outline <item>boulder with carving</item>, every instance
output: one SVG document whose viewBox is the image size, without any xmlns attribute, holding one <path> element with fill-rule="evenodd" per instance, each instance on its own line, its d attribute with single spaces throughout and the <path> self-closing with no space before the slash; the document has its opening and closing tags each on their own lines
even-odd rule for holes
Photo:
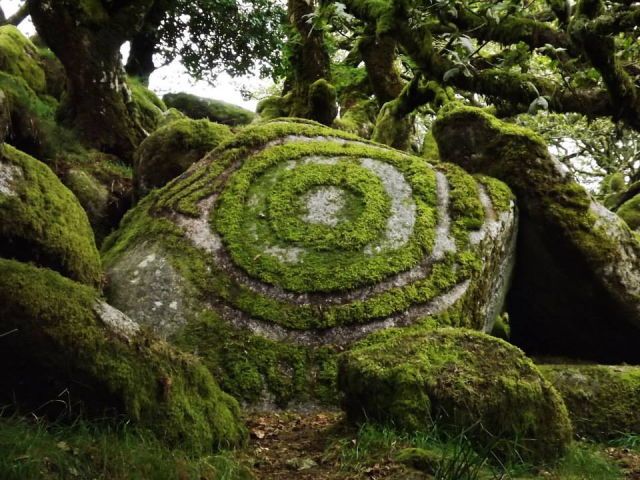
<svg viewBox="0 0 640 480">
<path fill-rule="evenodd" d="M 219 372 L 224 389 L 248 401 L 286 402 L 335 398 L 336 354 L 373 332 L 391 327 L 453 325 L 488 331 L 501 310 L 511 265 L 515 234 L 515 208 L 510 190 L 502 183 L 484 176 L 473 177 L 452 164 L 436 164 L 309 121 L 272 121 L 243 130 L 165 188 L 151 193 L 126 217 L 120 229 L 104 245 L 104 257 L 108 270 L 110 303 L 180 346 L 201 356 L 213 371 Z"/>
</svg>

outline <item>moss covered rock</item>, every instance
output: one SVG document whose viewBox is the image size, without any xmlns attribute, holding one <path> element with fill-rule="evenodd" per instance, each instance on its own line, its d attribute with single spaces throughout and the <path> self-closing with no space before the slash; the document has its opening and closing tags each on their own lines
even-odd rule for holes
<svg viewBox="0 0 640 480">
<path fill-rule="evenodd" d="M 606 362 L 640 362 L 640 351 L 637 347 L 640 337 L 640 243 L 621 219 L 598 203 L 574 180 L 566 168 L 550 155 L 544 142 L 531 131 L 499 121 L 480 109 L 459 107 L 443 113 L 435 124 L 434 131 L 442 160 L 454 162 L 471 172 L 479 172 L 496 177 L 507 183 L 517 196 L 521 214 L 518 239 L 517 266 L 507 305 L 511 322 L 511 340 L 529 353 L 548 354 L 589 358 Z"/>
<path fill-rule="evenodd" d="M 190 450 L 205 451 L 242 442 L 244 435 L 238 404 L 221 390 L 206 368 L 193 357 L 179 352 L 144 332 L 136 323 L 102 301 L 94 290 L 67 279 L 52 271 L 10 260 L 0 259 L 0 331 L 13 333 L 1 339 L 0 359 L 6 367 L 0 379 L 2 401 L 27 409 L 39 407 L 40 414 L 56 408 L 57 402 L 51 402 L 64 390 L 68 410 L 100 416 L 119 414 L 153 431 L 168 444 Z"/>
<path fill-rule="evenodd" d="M 0 257 L 11 258 L 30 262 L 53 269 L 77 281 L 91 285 L 99 285 L 102 277 L 100 259 L 86 214 L 72 193 L 67 189 L 47 166 L 6 144 L 0 147 Z"/>
<path fill-rule="evenodd" d="M 472 177 L 449 163 L 434 167 L 422 159 L 307 121 L 274 121 L 246 128 L 205 157 L 175 181 L 145 198 L 104 246 L 104 258 L 109 268 L 109 299 L 124 312 L 209 359 L 211 367 L 225 376 L 223 387 L 253 401 L 268 391 L 279 404 L 297 396 L 322 396 L 309 385 L 322 383 L 330 393 L 335 375 L 335 352 L 376 330 L 419 323 L 437 317 L 437 323 L 489 330 L 500 310 L 511 265 L 515 220 L 511 193 L 503 184 L 487 177 Z"/>
<path fill-rule="evenodd" d="M 177 109 L 192 119 L 207 119 L 213 122 L 233 126 L 245 125 L 251 123 L 255 117 L 254 113 L 238 106 L 221 101 L 200 97 L 185 93 L 176 93 L 163 95 L 163 100 L 167 106 Z"/>
<path fill-rule="evenodd" d="M 630 433 L 635 434 L 640 433 L 640 367 L 625 365 L 576 365 L 551 364 L 538 366 L 543 375 L 551 382 L 561 395 L 566 405 L 577 434 L 597 440 L 606 440 Z"/>
<path fill-rule="evenodd" d="M 597 440 L 606 440 L 630 433 L 635 434 L 640 433 L 640 368 L 632 366 L 590 365 L 574 365 L 551 364 L 538 366 L 542 373 L 558 390 L 566 405 L 577 434 Z"/>
<path fill-rule="evenodd" d="M 131 90 L 132 98 L 136 119 L 140 126 L 149 134 L 157 128 L 163 117 L 163 113 L 167 108 L 163 101 L 153 92 L 143 85 L 140 81 L 135 78 L 129 78 L 128 83 Z"/>
<path fill-rule="evenodd" d="M 133 200 L 133 177 L 132 168 L 122 163 L 118 157 L 93 150 L 80 149 L 76 152 L 62 152 L 56 157 L 54 165 L 57 174 L 65 185 L 73 192 L 86 212 L 94 232 L 97 244 L 100 245 L 103 239 L 117 227 L 124 214 L 131 207 Z"/>
<path fill-rule="evenodd" d="M 632 229 L 636 230 L 640 230 L 640 194 L 639 194 L 622 204 L 616 212 L 628 225 Z"/>
<path fill-rule="evenodd" d="M 434 427 L 457 434 L 462 433 L 485 447 L 498 439 L 514 442 L 506 445 L 496 443 L 496 452 L 506 456 L 516 454 L 527 460 L 551 459 L 562 455 L 571 440 L 572 431 L 566 408 L 557 392 L 520 350 L 501 340 L 474 331 L 447 328 L 421 332 L 411 328 L 404 332 L 392 330 L 373 335 L 342 356 L 339 368 L 339 386 L 344 395 L 343 405 L 350 421 L 377 421 L 410 431 L 432 431 Z"/>
<path fill-rule="evenodd" d="M 134 182 L 138 198 L 142 197 L 148 193 L 151 189 L 161 187 L 185 171 L 194 163 L 199 160 L 225 140 L 229 139 L 232 135 L 231 130 L 226 125 L 216 124 L 206 120 L 197 120 L 185 119 L 176 121 L 158 129 L 139 145 L 134 156 Z"/>
<path fill-rule="evenodd" d="M 27 38 L 14 25 L 5 25 L 0 27 L 0 70 L 12 75 L 24 79 L 28 86 L 37 93 L 45 93 L 47 88 L 47 82 L 45 72 L 41 63 L 41 57 L 37 47 Z"/>
</svg>

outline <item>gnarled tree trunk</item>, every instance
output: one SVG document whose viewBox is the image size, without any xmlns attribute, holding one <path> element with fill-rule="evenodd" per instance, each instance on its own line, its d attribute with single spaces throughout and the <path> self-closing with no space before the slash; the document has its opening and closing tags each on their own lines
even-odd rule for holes
<svg viewBox="0 0 640 480">
<path fill-rule="evenodd" d="M 75 128 L 89 145 L 106 152 L 115 154 L 126 160 L 130 159 L 133 151 L 146 134 L 136 120 L 135 109 L 127 84 L 119 50 L 124 41 L 141 26 L 154 0 L 134 0 L 115 2 L 100 0 L 29 0 L 30 11 L 38 32 L 64 65 L 68 80 L 67 94 L 60 111 L 61 119 Z"/>
</svg>

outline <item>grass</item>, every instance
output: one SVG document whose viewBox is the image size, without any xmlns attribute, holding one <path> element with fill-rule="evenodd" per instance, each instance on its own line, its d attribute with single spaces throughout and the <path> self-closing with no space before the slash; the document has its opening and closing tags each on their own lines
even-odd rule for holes
<svg viewBox="0 0 640 480">
<path fill-rule="evenodd" d="M 0 478 L 7 480 L 41 479 L 50 480 L 58 479 L 161 480 L 243 480 L 252 478 L 249 472 L 235 461 L 230 451 L 196 458 L 183 451 L 167 449 L 149 433 L 131 428 L 125 422 L 116 426 L 105 422 L 89 423 L 85 421 L 77 421 L 72 424 L 51 423 L 41 420 L 14 416 L 0 419 Z"/>
<path fill-rule="evenodd" d="M 335 463 L 345 474 L 366 472 L 374 465 L 382 463 L 401 463 L 423 472 L 435 480 L 519 480 L 545 478 L 556 480 L 619 480 L 625 478 L 623 470 L 603 454 L 608 445 L 588 442 L 574 442 L 566 455 L 555 464 L 547 465 L 532 465 L 513 460 L 509 463 L 502 464 L 496 458 L 493 452 L 498 446 L 504 450 L 503 440 L 493 445 L 486 445 L 480 450 L 473 448 L 464 434 L 448 438 L 437 430 L 410 434 L 400 433 L 387 427 L 364 424 L 353 438 L 336 438 L 327 451 L 327 460 Z M 628 436 L 621 440 L 623 446 L 635 445 L 640 446 L 640 436 Z"/>
</svg>

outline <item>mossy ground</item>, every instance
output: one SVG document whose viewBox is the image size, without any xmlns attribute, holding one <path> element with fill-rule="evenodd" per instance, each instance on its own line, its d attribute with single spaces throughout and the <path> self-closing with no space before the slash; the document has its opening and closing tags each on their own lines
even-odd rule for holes
<svg viewBox="0 0 640 480">
<path fill-rule="evenodd" d="M 223 452 L 206 455 L 196 455 L 188 450 L 170 449 L 157 440 L 151 432 L 135 428 L 123 422 L 116 424 L 100 421 L 89 422 L 79 419 L 71 423 L 51 422 L 33 417 L 25 418 L 14 416 L 0 419 L 0 477 L 4 480 L 48 480 L 61 479 L 130 480 L 248 480 L 252 478 L 247 468 L 234 459 L 232 452 Z"/>
</svg>

